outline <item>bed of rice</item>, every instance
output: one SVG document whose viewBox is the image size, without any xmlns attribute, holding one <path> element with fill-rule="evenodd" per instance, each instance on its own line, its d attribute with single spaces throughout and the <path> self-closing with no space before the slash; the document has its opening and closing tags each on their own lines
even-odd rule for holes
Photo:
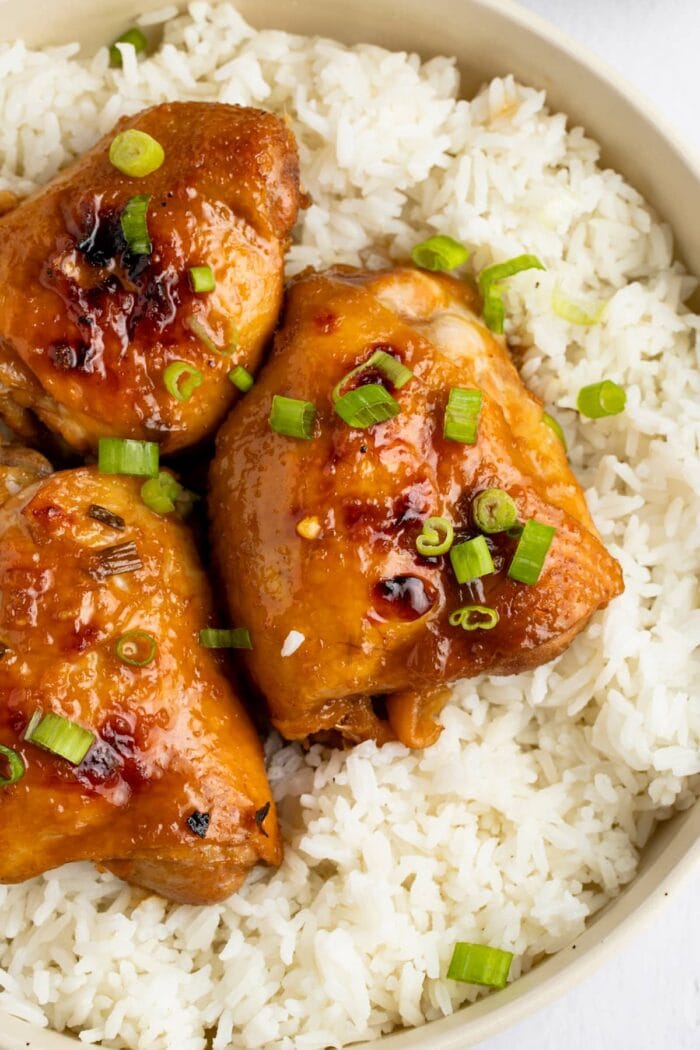
<svg viewBox="0 0 700 1050">
<path fill-rule="evenodd" d="M 439 742 L 425 753 L 367 743 L 345 752 L 268 743 L 270 773 L 288 848 L 280 872 L 255 871 L 242 892 L 216 908 L 177 907 L 76 864 L 17 887 L 0 887 L 0 1008 L 40 1025 L 79 1032 L 81 1040 L 137 1050 L 200 1050 L 212 1036 L 214 1048 L 333 1048 L 450 1013 L 474 992 L 443 977 L 455 939 L 497 944 L 516 953 L 512 977 L 577 936 L 589 916 L 631 879 L 654 822 L 693 802 L 700 764 L 698 563 L 700 559 L 700 374 L 697 357 L 699 320 L 682 306 L 693 285 L 673 258 L 670 234 L 622 177 L 598 167 L 598 146 L 546 108 L 544 94 L 506 79 L 493 81 L 471 101 L 460 101 L 455 63 L 444 57 L 421 64 L 415 56 L 249 29 L 231 6 L 195 2 L 187 15 L 167 21 L 163 48 L 139 63 L 126 47 L 123 72 L 109 69 L 106 52 L 84 60 L 75 46 L 35 53 L 18 44 L 0 48 L 0 186 L 27 195 L 126 113 L 166 99 L 191 98 L 260 105 L 289 115 L 300 143 L 304 181 L 315 202 L 303 217 L 289 261 L 290 271 L 342 261 L 375 265 L 436 230 L 468 243 L 473 270 L 524 251 L 539 254 L 548 272 L 522 274 L 508 290 L 509 337 L 523 349 L 523 376 L 560 418 L 601 534 L 624 568 L 627 589 L 557 661 L 519 677 L 466 681 L 456 686 Z M 625 385 L 629 405 L 623 416 L 590 423 L 571 411 L 578 388 L 605 376 Z M 557 285 L 578 301 L 608 304 L 601 324 L 578 328 L 553 315 L 550 296 Z"/>
</svg>

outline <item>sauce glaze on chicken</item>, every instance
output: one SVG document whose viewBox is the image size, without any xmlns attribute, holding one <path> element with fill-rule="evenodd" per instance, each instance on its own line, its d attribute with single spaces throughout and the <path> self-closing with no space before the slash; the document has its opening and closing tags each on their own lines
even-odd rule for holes
<svg viewBox="0 0 700 1050">
<path fill-rule="evenodd" d="M 38 193 L 0 219 L 0 417 L 29 442 L 38 439 L 34 416 L 82 453 L 93 449 L 101 436 L 123 436 L 158 441 L 167 453 L 190 445 L 212 433 L 237 395 L 226 374 L 238 363 L 254 371 L 277 318 L 283 291 L 283 259 L 300 201 L 298 161 L 295 139 L 279 117 L 259 110 L 220 104 L 190 102 L 162 104 L 119 122 L 115 129 Z M 158 169 L 140 179 L 125 175 L 109 161 L 109 147 L 117 133 L 133 128 L 151 135 L 164 149 L 164 161 Z M 152 250 L 149 255 L 132 255 L 122 231 L 121 216 L 128 201 L 136 195 L 149 195 L 147 218 Z M 201 371 L 204 382 L 187 402 L 176 399 L 166 389 L 162 377 L 169 363 L 182 360 Z M 215 274 L 216 288 L 204 296 L 192 290 L 188 268 L 207 264 Z"/>
<path fill-rule="evenodd" d="M 300 277 L 292 286 L 274 352 L 258 382 L 221 428 L 211 475 L 212 536 L 232 619 L 250 627 L 254 649 L 244 657 L 251 676 L 268 701 L 273 723 L 286 738 L 296 739 L 331 730 L 350 741 L 397 738 L 413 748 L 431 744 L 441 729 L 434 719 L 453 679 L 483 673 L 511 675 L 551 660 L 566 647 L 594 613 L 623 589 L 620 567 L 602 546 L 559 439 L 544 421 L 542 403 L 524 387 L 503 342 L 482 324 L 478 296 L 462 281 L 406 268 L 373 275 L 343 269 Z M 471 507 L 477 494 L 496 486 L 514 499 L 521 522 L 532 519 L 557 529 L 537 585 L 526 586 L 506 574 L 518 541 L 504 532 L 486 537 L 496 571 L 464 585 L 457 584 L 446 557 L 426 558 L 418 554 L 415 541 L 426 519 L 440 515 L 452 521 L 459 541 L 476 535 Z M 414 378 L 393 395 L 401 406 L 397 417 L 363 430 L 350 427 L 335 414 L 331 393 L 343 376 L 366 361 L 380 348 L 410 368 Z M 476 444 L 464 444 L 443 438 L 443 416 L 451 387 L 476 388 L 484 394 Z M 313 440 L 296 440 L 272 431 L 268 419 L 274 394 L 311 401 L 318 410 Z M 450 613 L 468 603 L 495 608 L 500 619 L 494 629 L 466 631 L 449 623 Z"/>
<path fill-rule="evenodd" d="M 157 516 L 140 500 L 138 479 L 101 475 L 93 468 L 80 468 L 41 478 L 6 500 L 0 511 L 0 741 L 21 756 L 26 769 L 20 780 L 0 790 L 0 882 L 18 882 L 70 861 L 92 860 L 130 881 L 181 902 L 204 903 L 221 900 L 236 889 L 255 862 L 280 863 L 281 844 L 259 739 L 236 694 L 229 672 L 218 654 L 199 645 L 199 630 L 216 622 L 208 582 L 198 560 L 189 528 L 173 516 Z M 78 766 L 25 740 L 27 728 L 35 712 L 58 714 L 94 734 L 95 740 Z M 147 632 L 155 642 L 154 658 L 143 667 L 119 659 L 117 641 L 133 630 Z M 132 551 L 118 560 L 115 548 Z M 0 776 L 6 776 L 1 754 Z"/>
</svg>

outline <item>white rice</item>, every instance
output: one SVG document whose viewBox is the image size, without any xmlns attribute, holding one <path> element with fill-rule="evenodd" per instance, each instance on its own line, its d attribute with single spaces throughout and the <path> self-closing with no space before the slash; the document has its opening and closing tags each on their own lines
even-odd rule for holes
<svg viewBox="0 0 700 1050">
<path fill-rule="evenodd" d="M 38 1024 L 79 1032 L 82 1041 L 135 1050 L 201 1050 L 210 1032 L 214 1048 L 335 1048 L 450 1013 L 474 992 L 443 977 L 455 939 L 497 944 L 516 953 L 512 977 L 579 935 L 587 917 L 629 882 L 656 820 L 692 803 L 700 765 L 698 564 L 700 559 L 700 377 L 697 355 L 699 321 L 682 306 L 694 284 L 673 261 L 670 233 L 621 176 L 598 167 L 598 147 L 561 115 L 547 112 L 543 93 L 505 79 L 494 80 L 470 102 L 459 101 L 455 63 L 286 35 L 252 31 L 230 6 L 195 2 L 187 15 L 166 23 L 162 50 L 140 62 L 125 46 L 123 72 L 108 69 L 106 51 L 84 60 L 75 45 L 36 53 L 19 43 L 0 48 L 0 186 L 26 195 L 112 126 L 118 116 L 167 99 L 192 98 L 260 105 L 289 115 L 300 143 L 304 181 L 315 202 L 302 218 L 289 262 L 290 271 L 337 262 L 378 264 L 387 252 L 401 255 L 428 232 L 443 231 L 470 244 L 473 270 L 524 251 L 538 253 L 548 271 L 520 275 L 507 292 L 510 339 L 524 348 L 523 376 L 560 416 L 575 466 L 605 541 L 624 567 L 627 589 L 556 662 L 519 677 L 465 681 L 456 687 L 439 743 L 422 753 L 367 743 L 347 752 L 269 744 L 269 769 L 288 848 L 281 872 L 256 871 L 241 892 L 216 908 L 177 907 L 75 864 L 18 887 L 0 887 L 0 1008 Z M 590 423 L 571 411 L 578 388 L 602 377 L 614 378 L 628 390 L 628 411 L 616 418 Z M 602 324 L 578 328 L 552 315 L 550 294 L 557 285 L 579 302 L 608 302 Z"/>
</svg>

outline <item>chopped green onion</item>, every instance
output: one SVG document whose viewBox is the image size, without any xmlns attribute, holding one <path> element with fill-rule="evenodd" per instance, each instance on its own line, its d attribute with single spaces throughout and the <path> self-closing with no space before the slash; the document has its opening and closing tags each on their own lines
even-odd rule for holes
<svg viewBox="0 0 700 1050">
<path fill-rule="evenodd" d="M 312 403 L 307 401 L 278 395 L 274 395 L 268 422 L 272 430 L 285 436 L 307 440 L 312 439 L 316 414 L 316 408 Z"/>
<path fill-rule="evenodd" d="M 336 412 L 349 426 L 359 429 L 365 429 L 375 424 L 387 421 L 400 413 L 400 405 L 388 392 L 384 387 L 378 384 L 369 384 L 350 391 L 346 394 L 339 397 L 334 406 Z"/>
<path fill-rule="evenodd" d="M 174 476 L 167 471 L 160 471 L 156 477 L 149 480 L 142 485 L 140 492 L 141 499 L 148 508 L 157 514 L 166 514 L 174 511 L 177 504 L 191 502 L 193 497 L 177 480 Z"/>
<path fill-rule="evenodd" d="M 23 777 L 26 770 L 25 764 L 21 754 L 8 747 L 0 744 L 0 758 L 4 758 L 9 769 L 9 777 L 0 777 L 0 787 L 7 787 L 17 782 Z"/>
<path fill-rule="evenodd" d="M 110 438 L 100 438 L 98 444 L 98 469 L 100 473 L 153 477 L 157 476 L 159 463 L 159 447 L 157 443 L 132 439 Z"/>
<path fill-rule="evenodd" d="M 88 574 L 94 579 L 101 582 L 113 576 L 136 571 L 144 567 L 134 541 L 127 541 L 122 543 L 108 546 L 92 552 L 87 569 Z"/>
<path fill-rule="evenodd" d="M 586 326 L 591 326 L 599 323 L 605 311 L 607 303 L 603 302 L 590 309 L 585 308 L 568 299 L 557 285 L 552 292 L 551 302 L 553 313 L 558 317 L 572 324 Z"/>
<path fill-rule="evenodd" d="M 508 571 L 508 576 L 512 579 L 530 585 L 536 584 L 542 571 L 546 556 L 556 532 L 556 528 L 530 519 L 525 524 Z"/>
<path fill-rule="evenodd" d="M 388 379 L 395 389 L 401 389 L 413 376 L 413 372 L 394 356 L 381 349 L 376 349 L 364 365 L 366 369 L 376 368 Z"/>
<path fill-rule="evenodd" d="M 91 504 L 88 509 L 87 513 L 90 518 L 118 531 L 123 531 L 126 527 L 125 519 L 119 515 L 98 504 Z"/>
<path fill-rule="evenodd" d="M 232 340 L 230 344 L 222 348 L 218 347 L 211 338 L 204 324 L 196 316 L 190 316 L 184 322 L 185 326 L 196 336 L 209 351 L 210 353 L 227 356 L 231 355 L 238 348 L 238 333 L 237 328 L 233 326 Z"/>
<path fill-rule="evenodd" d="M 578 411 L 584 416 L 591 418 L 602 418 L 619 414 L 626 408 L 626 393 L 622 387 L 609 379 L 584 387 L 579 392 L 577 400 Z"/>
<path fill-rule="evenodd" d="M 208 265 L 189 268 L 188 272 L 192 291 L 199 293 L 204 293 L 213 291 L 216 286 L 216 282 L 213 271 Z"/>
<path fill-rule="evenodd" d="M 156 639 L 146 631 L 137 629 L 127 632 L 118 639 L 115 646 L 117 655 L 122 662 L 131 666 L 144 667 L 150 664 L 155 657 L 157 648 Z"/>
<path fill-rule="evenodd" d="M 120 43 L 131 44 L 137 54 L 143 53 L 147 50 L 148 44 L 147 38 L 141 30 L 137 27 L 132 27 L 115 39 L 109 50 L 110 60 L 110 64 L 114 67 L 122 67 L 123 63 L 122 55 L 120 50 L 116 45 Z"/>
<path fill-rule="evenodd" d="M 455 946 L 447 974 L 448 979 L 495 988 L 502 988 L 506 986 L 514 953 L 488 946 L 463 942 L 458 942 Z"/>
<path fill-rule="evenodd" d="M 148 175 L 160 168 L 163 163 L 165 155 L 161 144 L 149 134 L 137 129 L 131 128 L 117 134 L 110 144 L 109 155 L 110 162 L 117 170 L 130 177 L 140 178 Z"/>
<path fill-rule="evenodd" d="M 442 555 L 448 552 L 454 540 L 454 531 L 453 526 L 449 520 L 443 517 L 431 517 L 423 523 L 421 534 L 416 538 L 416 546 L 418 553 L 425 557 L 433 557 Z"/>
<path fill-rule="evenodd" d="M 481 605 L 473 605 L 460 608 L 452 612 L 449 617 L 450 626 L 460 626 L 466 631 L 481 630 L 491 630 L 498 624 L 500 617 L 496 609 Z"/>
<path fill-rule="evenodd" d="M 232 384 L 241 392 L 246 393 L 254 386 L 254 379 L 251 373 L 242 365 L 237 365 L 228 373 L 228 377 Z"/>
<path fill-rule="evenodd" d="M 472 445 L 476 443 L 483 398 L 480 390 L 453 387 L 450 390 L 444 418 L 443 434 L 445 439 Z"/>
<path fill-rule="evenodd" d="M 199 644 L 205 648 L 228 648 L 253 650 L 252 642 L 249 631 L 245 628 L 225 629 L 205 628 L 199 632 Z"/>
<path fill-rule="evenodd" d="M 368 371 L 377 370 L 390 382 L 395 389 L 401 389 L 413 376 L 413 372 L 395 357 L 383 350 L 377 348 L 367 360 L 343 376 L 341 380 L 337 383 L 332 392 L 332 398 L 336 405 L 341 397 L 341 389 L 356 376 Z"/>
<path fill-rule="evenodd" d="M 163 381 L 167 391 L 178 400 L 183 402 L 189 400 L 193 393 L 204 381 L 202 371 L 185 361 L 175 361 L 168 365 L 163 374 Z"/>
<path fill-rule="evenodd" d="M 483 532 L 488 534 L 507 531 L 517 522 L 518 516 L 516 504 L 506 491 L 498 488 L 490 488 L 481 492 L 475 499 L 472 506 L 473 519 L 476 526 Z"/>
<path fill-rule="evenodd" d="M 78 724 L 60 715 L 50 712 L 43 714 L 38 710 L 32 717 L 24 733 L 25 740 L 53 754 L 60 756 L 74 765 L 79 765 L 96 740 L 95 735 Z"/>
<path fill-rule="evenodd" d="M 567 447 L 566 438 L 563 429 L 557 419 L 544 411 L 542 420 L 544 424 L 550 428 L 561 443 L 566 451 Z"/>
<path fill-rule="evenodd" d="M 421 268 L 432 271 L 447 271 L 452 270 L 464 264 L 469 256 L 469 250 L 461 243 L 446 235 L 435 235 L 420 243 L 414 247 L 411 253 L 411 257 L 414 264 Z"/>
<path fill-rule="evenodd" d="M 147 211 L 150 200 L 150 195 L 145 194 L 132 197 L 127 201 L 120 218 L 121 228 L 127 243 L 128 248 L 132 255 L 150 255 L 152 248 L 147 225 Z"/>
<path fill-rule="evenodd" d="M 505 310 L 502 300 L 502 283 L 516 274 L 532 268 L 544 270 L 544 266 L 536 256 L 529 254 L 524 254 L 486 268 L 479 275 L 478 281 L 484 304 L 484 318 L 488 327 L 493 331 L 499 334 L 503 332 L 505 316 Z"/>
<path fill-rule="evenodd" d="M 462 584 L 494 572 L 494 565 L 488 545 L 483 536 L 478 536 L 452 547 L 450 551 L 450 558 L 453 570 L 458 583 Z"/>
</svg>

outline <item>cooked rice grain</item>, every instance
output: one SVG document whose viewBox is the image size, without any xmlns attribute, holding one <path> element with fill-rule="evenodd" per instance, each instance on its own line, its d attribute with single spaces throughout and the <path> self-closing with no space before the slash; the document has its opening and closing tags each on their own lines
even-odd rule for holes
<svg viewBox="0 0 700 1050">
<path fill-rule="evenodd" d="M 654 822 L 693 802 L 700 764 L 698 564 L 700 560 L 700 374 L 697 357 L 699 322 L 682 306 L 694 284 L 673 259 L 670 233 L 620 175 L 598 167 L 599 146 L 546 108 L 544 94 L 506 78 L 494 80 L 471 101 L 459 101 L 456 65 L 445 57 L 421 63 L 416 56 L 252 30 L 229 5 L 198 2 L 166 25 L 163 48 L 144 61 L 126 53 L 123 70 L 109 69 L 107 51 L 85 60 L 74 45 L 38 52 L 17 44 L 0 47 L 0 188 L 27 195 L 111 127 L 119 116 L 167 99 L 191 98 L 259 105 L 289 115 L 300 144 L 304 180 L 314 202 L 299 224 L 289 271 L 339 262 L 378 265 L 434 232 L 446 232 L 470 245 L 473 270 L 524 251 L 539 254 L 548 271 L 522 273 L 506 290 L 509 338 L 521 348 L 523 375 L 561 421 L 601 534 L 625 568 L 626 590 L 557 661 L 522 676 L 461 682 L 444 714 L 444 733 L 425 753 L 367 743 L 345 752 L 268 743 L 270 774 L 288 846 L 280 872 L 255 871 L 242 892 L 215 908 L 178 907 L 75 864 L 21 886 L 0 887 L 0 1007 L 37 1024 L 80 1032 L 81 1040 L 137 1050 L 203 1050 L 208 1030 L 215 1050 L 233 1047 L 309 1050 L 343 1045 L 450 1013 L 475 992 L 443 978 L 455 939 L 487 942 L 516 952 L 513 978 L 539 953 L 555 951 L 580 933 L 587 917 L 631 879 Z M 609 377 L 628 390 L 627 412 L 593 423 L 571 411 L 580 386 Z M 551 313 L 554 286 L 578 302 L 607 302 L 602 323 L 576 328 Z"/>
</svg>

